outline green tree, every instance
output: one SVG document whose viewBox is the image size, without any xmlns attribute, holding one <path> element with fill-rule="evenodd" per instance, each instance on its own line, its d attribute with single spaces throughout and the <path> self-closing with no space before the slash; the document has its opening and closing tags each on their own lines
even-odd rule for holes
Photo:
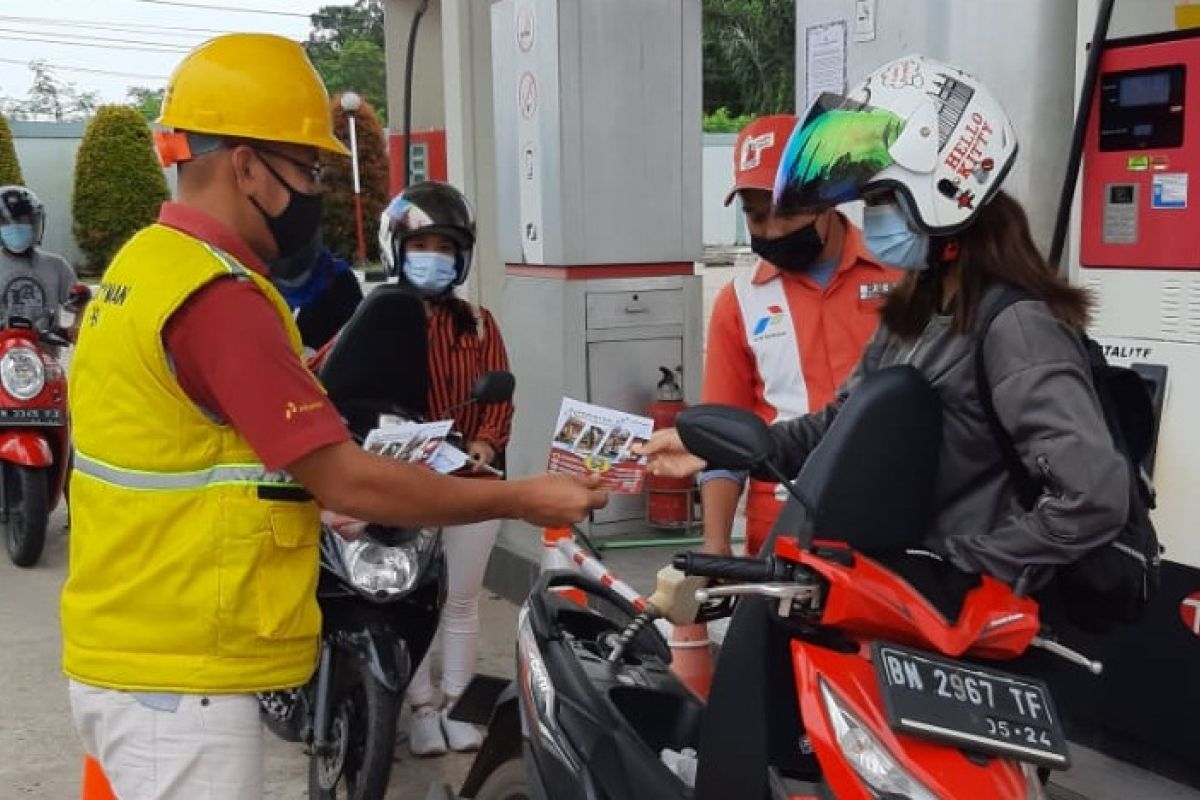
<svg viewBox="0 0 1200 800">
<path fill-rule="evenodd" d="M 386 136 L 371 103 L 365 101 L 356 116 L 356 124 L 362 198 L 364 234 L 368 261 L 378 261 L 378 221 L 388 201 L 388 178 L 389 170 Z M 322 233 L 324 242 L 329 249 L 340 257 L 353 261 L 357 252 L 357 240 L 353 188 L 352 165 L 349 157 L 329 155 L 326 159 L 324 206 L 322 218 Z M 340 107 L 340 92 L 332 98 L 330 111 L 333 119 L 336 135 L 344 142 L 349 142 L 349 128 L 347 116 Z"/>
<path fill-rule="evenodd" d="M 305 49 L 331 93 L 353 90 L 370 102 L 380 116 L 386 120 L 387 106 L 383 4 L 382 0 L 358 0 L 353 5 L 335 6 L 324 6 L 311 16 L 312 28 Z"/>
<path fill-rule="evenodd" d="M 136 109 L 141 116 L 148 122 L 153 122 L 158 118 L 164 97 L 165 87 L 154 89 L 142 86 L 130 86 L 127 91 L 126 97 L 129 105 Z"/>
<path fill-rule="evenodd" d="M 81 273 L 94 276 L 102 273 L 117 250 L 138 230 L 154 221 L 162 203 L 170 197 L 163 171 L 154 153 L 149 127 L 139 113 L 129 106 L 111 105 L 100 107 L 88 125 L 77 155 L 72 209 L 74 238 L 87 260 Z"/>
<path fill-rule="evenodd" d="M 795 107 L 795 0 L 703 0 L 704 112 L 709 115 L 724 106 L 734 116 L 792 112 Z"/>
<path fill-rule="evenodd" d="M 92 91 L 82 91 L 72 82 L 65 82 L 59 79 L 47 62 L 41 59 L 30 62 L 29 68 L 34 74 L 33 82 L 25 100 L 10 101 L 8 112 L 15 119 L 50 119 L 57 122 L 85 119 L 94 112 L 99 101 L 99 93 Z"/>
<path fill-rule="evenodd" d="M 24 181 L 14 145 L 11 131 L 5 118 L 0 115 L 0 185 L 24 185 Z"/>
</svg>

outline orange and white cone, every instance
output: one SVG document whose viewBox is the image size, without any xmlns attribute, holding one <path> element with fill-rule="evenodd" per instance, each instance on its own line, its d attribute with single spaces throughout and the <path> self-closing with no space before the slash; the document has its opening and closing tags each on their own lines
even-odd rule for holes
<svg viewBox="0 0 1200 800">
<path fill-rule="evenodd" d="M 84 759 L 81 795 L 81 800 L 118 800 L 111 787 L 98 761 L 88 755 Z"/>
<path fill-rule="evenodd" d="M 706 624 L 673 625 L 669 639 L 672 656 L 671 670 L 688 688 L 702 700 L 707 699 L 711 684 L 713 672 L 711 647 Z"/>
<path fill-rule="evenodd" d="M 560 540 L 573 540 L 573 531 L 568 527 L 563 528 L 545 528 L 542 535 L 543 549 L 540 567 L 542 573 L 552 570 L 574 570 L 575 566 L 566 555 L 561 552 L 557 545 Z M 559 587 L 554 589 L 557 594 L 582 606 L 587 606 L 587 594 L 579 589 L 568 587 Z"/>
</svg>

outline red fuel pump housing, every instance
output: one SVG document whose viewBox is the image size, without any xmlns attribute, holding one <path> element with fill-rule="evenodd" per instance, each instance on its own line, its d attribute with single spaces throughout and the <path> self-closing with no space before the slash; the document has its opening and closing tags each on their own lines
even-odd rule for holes
<svg viewBox="0 0 1200 800">
<path fill-rule="evenodd" d="M 646 479 L 647 499 L 647 516 L 652 527 L 679 528 L 690 526 L 694 520 L 694 505 L 695 495 L 694 482 L 691 478 L 679 479 L 648 475 Z M 654 421 L 655 431 L 674 427 L 676 418 L 686 407 L 676 371 L 666 367 L 659 367 L 663 378 L 657 383 L 656 399 L 649 407 L 648 414 Z"/>
</svg>

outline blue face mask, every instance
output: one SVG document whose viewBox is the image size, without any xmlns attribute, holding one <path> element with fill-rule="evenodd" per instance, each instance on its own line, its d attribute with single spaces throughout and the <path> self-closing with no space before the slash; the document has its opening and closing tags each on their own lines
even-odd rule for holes
<svg viewBox="0 0 1200 800">
<path fill-rule="evenodd" d="M 896 204 L 877 205 L 864 208 L 863 230 L 866 246 L 883 262 L 897 268 L 916 271 L 922 271 L 928 268 L 929 237 L 910 229 L 906 216 Z"/>
<path fill-rule="evenodd" d="M 23 223 L 17 223 L 0 226 L 0 241 L 2 241 L 3 247 L 13 253 L 22 254 L 28 251 L 33 245 L 34 234 L 32 225 Z"/>
<path fill-rule="evenodd" d="M 453 283 L 457 277 L 456 258 L 442 253 L 418 251 L 406 252 L 403 268 L 404 277 L 424 296 L 435 297 L 444 293 Z"/>
</svg>

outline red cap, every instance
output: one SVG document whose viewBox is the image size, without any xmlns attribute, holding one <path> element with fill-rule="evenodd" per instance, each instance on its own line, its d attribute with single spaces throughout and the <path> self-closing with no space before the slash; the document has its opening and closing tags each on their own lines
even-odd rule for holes
<svg viewBox="0 0 1200 800">
<path fill-rule="evenodd" d="M 727 195 L 724 205 L 728 206 L 738 191 L 745 189 L 773 190 L 784 147 L 798 120 L 795 115 L 773 115 L 757 118 L 742 129 L 738 136 L 734 152 L 734 185 Z"/>
</svg>

